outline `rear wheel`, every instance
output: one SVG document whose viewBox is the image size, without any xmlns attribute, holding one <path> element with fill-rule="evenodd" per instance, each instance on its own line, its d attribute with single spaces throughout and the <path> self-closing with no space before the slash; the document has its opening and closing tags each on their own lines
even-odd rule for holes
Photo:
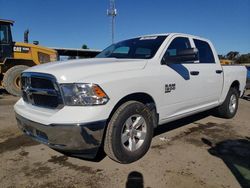
<svg viewBox="0 0 250 188">
<path fill-rule="evenodd" d="M 216 115 L 218 115 L 220 117 L 229 119 L 234 117 L 236 113 L 238 108 L 239 92 L 236 88 L 230 88 L 230 89 L 225 100 L 220 106 L 216 108 Z"/>
<path fill-rule="evenodd" d="M 4 74 L 3 83 L 4 88 L 8 91 L 7 92 L 15 96 L 21 96 L 20 79 L 21 72 L 30 67 L 23 65 L 18 65 L 11 68 Z"/>
<path fill-rule="evenodd" d="M 111 119 L 108 125 L 104 142 L 104 149 L 107 155 L 114 160 L 121 163 L 130 163 L 139 159 L 147 152 L 150 146 L 153 134 L 153 125 L 152 116 L 150 111 L 147 106 L 142 103 L 135 101 L 128 101 L 119 107 L 114 114 Z"/>
</svg>

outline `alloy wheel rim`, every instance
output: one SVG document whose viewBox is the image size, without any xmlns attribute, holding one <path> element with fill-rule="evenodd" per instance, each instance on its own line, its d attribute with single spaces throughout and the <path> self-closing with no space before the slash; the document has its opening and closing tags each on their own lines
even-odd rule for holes
<svg viewBox="0 0 250 188">
<path fill-rule="evenodd" d="M 235 112 L 237 100 L 235 95 L 233 95 L 230 97 L 229 108 L 230 113 L 234 113 Z"/>
<path fill-rule="evenodd" d="M 136 114 L 131 116 L 125 121 L 125 122 L 122 129 L 121 139 L 122 145 L 123 143 L 124 148 L 131 152 L 132 152 L 140 148 L 144 142 L 146 137 L 147 129 L 147 125 L 145 119 L 140 115 Z"/>
</svg>

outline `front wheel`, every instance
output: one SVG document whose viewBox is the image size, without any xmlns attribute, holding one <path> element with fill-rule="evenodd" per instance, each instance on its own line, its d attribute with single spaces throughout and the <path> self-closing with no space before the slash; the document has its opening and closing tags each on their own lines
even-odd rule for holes
<svg viewBox="0 0 250 188">
<path fill-rule="evenodd" d="M 235 88 L 230 88 L 230 89 L 227 95 L 225 100 L 220 106 L 215 109 L 216 115 L 218 115 L 220 117 L 229 119 L 234 117 L 237 111 L 238 107 L 239 95 L 239 91 Z"/>
<path fill-rule="evenodd" d="M 128 101 L 120 106 L 115 112 L 112 117 L 108 125 L 104 142 L 104 149 L 107 155 L 112 159 L 118 162 L 123 163 L 130 163 L 135 161 L 141 158 L 148 150 L 150 146 L 153 134 L 153 125 L 152 116 L 150 111 L 147 106 L 139 102 L 135 101 Z"/>
<path fill-rule="evenodd" d="M 23 71 L 30 67 L 23 65 L 17 65 L 11 68 L 4 74 L 3 83 L 4 88 L 8 91 L 7 92 L 15 96 L 21 96 L 20 80 L 20 76 Z"/>
</svg>

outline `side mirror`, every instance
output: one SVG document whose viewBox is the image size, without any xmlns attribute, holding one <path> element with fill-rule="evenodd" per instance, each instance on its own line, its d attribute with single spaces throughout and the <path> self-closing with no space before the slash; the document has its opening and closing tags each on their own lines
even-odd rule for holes
<svg viewBox="0 0 250 188">
<path fill-rule="evenodd" d="M 164 56 L 162 60 L 162 64 L 175 63 L 179 63 L 192 62 L 197 61 L 199 60 L 199 56 L 198 49 L 196 48 L 189 48 L 184 50 L 178 51 L 177 51 L 176 55 L 168 55 L 170 54 L 164 55 Z"/>
</svg>

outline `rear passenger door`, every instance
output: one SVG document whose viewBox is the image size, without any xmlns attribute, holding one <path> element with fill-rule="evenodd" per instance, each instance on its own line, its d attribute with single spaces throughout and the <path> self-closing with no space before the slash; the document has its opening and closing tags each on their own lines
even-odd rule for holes
<svg viewBox="0 0 250 188">
<path fill-rule="evenodd" d="M 196 65 L 199 70 L 200 74 L 199 74 L 202 79 L 202 83 L 201 83 L 203 87 L 199 90 L 196 91 L 201 94 L 203 98 L 203 105 L 212 105 L 218 103 L 218 101 L 222 91 L 223 79 L 223 71 L 221 66 L 219 62 L 217 62 L 210 44 L 206 41 L 199 39 L 193 39 L 194 44 L 197 49 L 198 49 L 199 55 L 199 61 Z"/>
<path fill-rule="evenodd" d="M 198 39 L 194 39 L 190 37 L 174 37 L 166 48 L 165 53 L 162 57 L 169 56 L 175 56 L 179 50 L 179 52 L 186 49 L 193 48 L 197 48 L 199 53 L 199 61 L 193 61 L 177 63 L 167 63 L 167 65 L 161 65 L 161 80 L 164 81 L 165 87 L 165 92 L 163 96 L 163 103 L 164 103 L 162 111 L 163 117 L 159 118 L 165 119 L 177 117 L 180 115 L 184 115 L 188 113 L 193 112 L 215 106 L 218 102 L 221 91 L 222 90 L 223 74 L 221 65 L 217 62 L 209 43 L 206 41 Z"/>
</svg>

